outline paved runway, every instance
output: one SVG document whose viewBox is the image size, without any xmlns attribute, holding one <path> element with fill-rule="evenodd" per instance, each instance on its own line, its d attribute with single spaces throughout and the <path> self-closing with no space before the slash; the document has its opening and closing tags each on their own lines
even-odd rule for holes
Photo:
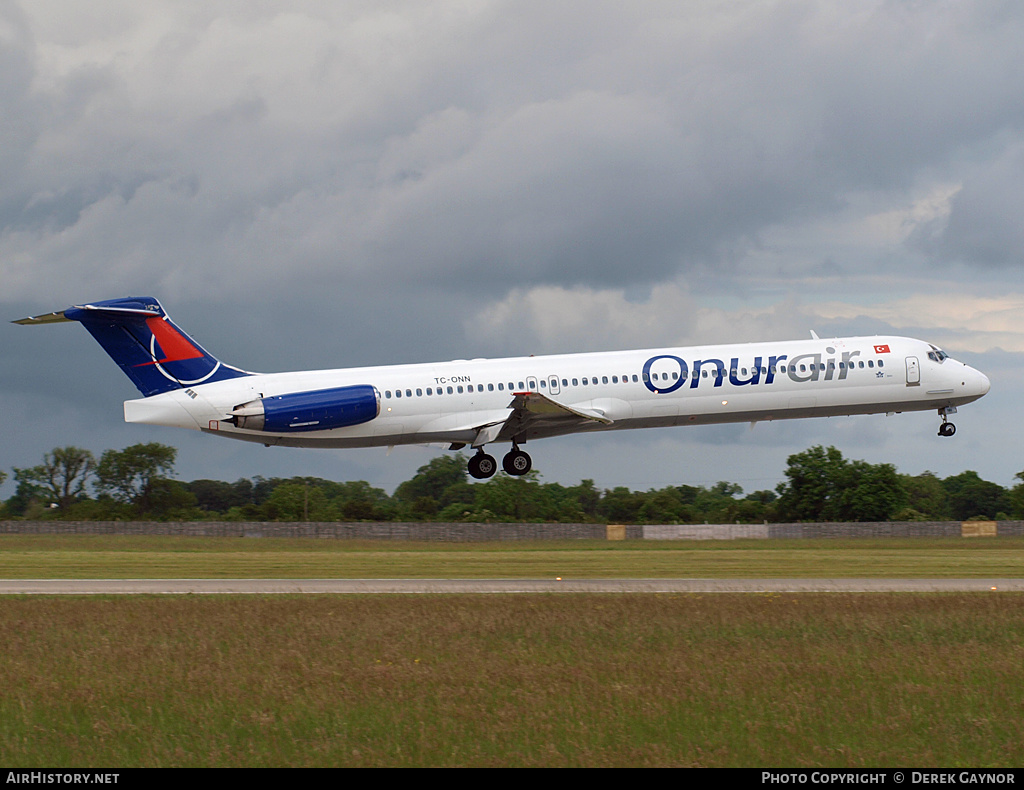
<svg viewBox="0 0 1024 790">
<path fill-rule="evenodd" d="M 1024 579 L 607 579 L 524 579 L 502 580 L 414 579 L 165 579 L 89 580 L 0 580 L 0 594 L 70 594 L 74 595 L 173 594 L 471 594 L 548 593 L 751 593 L 842 592 L 915 592 L 1024 591 Z"/>
</svg>

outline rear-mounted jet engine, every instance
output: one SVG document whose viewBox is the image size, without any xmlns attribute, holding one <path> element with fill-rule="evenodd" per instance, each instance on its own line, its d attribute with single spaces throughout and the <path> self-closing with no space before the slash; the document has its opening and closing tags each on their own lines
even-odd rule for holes
<svg viewBox="0 0 1024 790">
<path fill-rule="evenodd" d="M 292 432 L 319 431 L 351 426 L 367 422 L 378 416 L 380 409 L 380 395 L 375 387 L 368 385 L 351 386 L 265 397 L 236 406 L 230 413 L 234 424 L 242 429 L 275 433 Z"/>
</svg>

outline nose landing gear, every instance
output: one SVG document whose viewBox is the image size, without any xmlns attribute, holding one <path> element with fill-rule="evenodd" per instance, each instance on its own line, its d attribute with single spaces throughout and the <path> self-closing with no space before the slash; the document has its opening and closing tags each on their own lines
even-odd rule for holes
<svg viewBox="0 0 1024 790">
<path fill-rule="evenodd" d="M 952 423 L 947 421 L 947 417 L 952 414 L 956 413 L 956 407 L 947 407 L 937 410 L 942 419 L 942 423 L 939 428 L 938 435 L 944 437 L 950 437 L 954 435 L 956 431 L 956 426 Z"/>
</svg>

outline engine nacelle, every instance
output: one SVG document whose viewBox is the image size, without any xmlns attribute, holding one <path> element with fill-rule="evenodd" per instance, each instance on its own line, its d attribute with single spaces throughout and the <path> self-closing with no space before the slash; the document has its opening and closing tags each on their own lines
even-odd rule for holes
<svg viewBox="0 0 1024 790">
<path fill-rule="evenodd" d="M 378 416 L 380 409 L 380 395 L 376 388 L 370 385 L 356 385 L 350 386 L 265 397 L 236 406 L 230 413 L 236 426 L 242 429 L 277 433 L 327 430 L 361 424 L 371 420 Z"/>
</svg>

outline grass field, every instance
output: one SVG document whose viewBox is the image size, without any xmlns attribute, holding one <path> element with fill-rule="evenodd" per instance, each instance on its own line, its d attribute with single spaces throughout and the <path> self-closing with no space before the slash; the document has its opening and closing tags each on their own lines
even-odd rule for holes
<svg viewBox="0 0 1024 790">
<path fill-rule="evenodd" d="M 11 596 L 0 599 L 0 764 L 14 767 L 249 766 L 929 766 L 1011 766 L 1024 764 L 1024 594 L 858 594 L 285 596 Z M 93 536 L 0 536 L 0 578 L 264 577 L 307 578 L 483 577 L 1021 577 L 1024 540 L 911 539 L 802 541 L 489 543 L 475 544 Z"/>
<path fill-rule="evenodd" d="M 0 578 L 554 578 L 823 578 L 827 577 L 988 578 L 1024 577 L 1024 538 L 976 539 L 951 538 L 703 541 L 568 541 L 494 542 L 469 544 L 339 540 L 30 535 L 1 535 L 0 540 Z"/>
<path fill-rule="evenodd" d="M 944 766 L 1010 766 L 1024 764 L 1024 595 L 832 595 L 793 595 L 104 597 L 18 597 L 4 599 L 0 612 L 0 764 L 11 766 Z"/>
</svg>

